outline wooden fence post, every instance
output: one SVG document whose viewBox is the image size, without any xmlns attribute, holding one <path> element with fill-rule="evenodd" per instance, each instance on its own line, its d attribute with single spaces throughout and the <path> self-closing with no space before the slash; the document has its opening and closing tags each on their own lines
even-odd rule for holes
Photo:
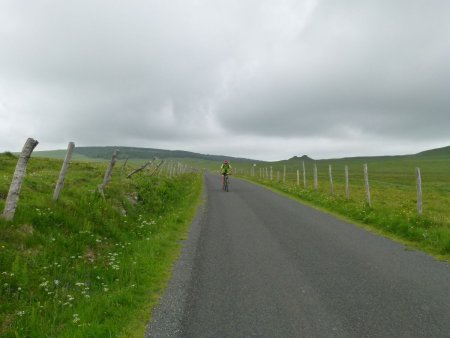
<svg viewBox="0 0 450 338">
<path fill-rule="evenodd" d="M 2 217 L 8 220 L 12 220 L 14 216 L 17 205 L 19 198 L 22 183 L 26 173 L 26 170 L 31 154 L 39 142 L 31 138 L 28 138 L 23 148 L 16 166 L 12 181 L 9 190 L 5 203 L 4 211 L 3 212 Z"/>
<path fill-rule="evenodd" d="M 157 171 L 158 173 L 158 177 L 160 173 L 160 167 L 164 164 L 164 160 L 160 160 L 162 161 L 158 164 L 150 175 L 151 176 L 153 176 Z M 162 168 L 161 169 L 162 171 Z"/>
<path fill-rule="evenodd" d="M 306 172 L 305 163 L 306 162 L 302 161 L 303 171 L 303 177 L 304 189 L 306 189 Z"/>
<path fill-rule="evenodd" d="M 284 165 L 283 172 L 283 183 L 287 182 L 286 181 L 286 165 Z"/>
<path fill-rule="evenodd" d="M 102 184 L 98 186 L 99 191 L 103 196 L 104 194 L 104 190 L 108 183 L 110 182 L 112 174 L 113 168 L 117 160 L 117 158 L 118 150 L 114 150 L 110 163 L 105 173 L 104 178 Z"/>
<path fill-rule="evenodd" d="M 122 172 L 125 171 L 126 166 L 129 158 L 129 156 L 127 155 L 124 163 L 122 167 Z"/>
<path fill-rule="evenodd" d="M 416 169 L 416 173 L 417 197 L 417 206 L 418 214 L 421 215 L 422 215 L 423 210 L 422 199 L 422 184 L 420 168 L 417 167 Z"/>
<path fill-rule="evenodd" d="M 345 191 L 346 199 L 349 200 L 349 176 L 348 167 L 349 166 L 345 165 Z"/>
<path fill-rule="evenodd" d="M 163 175 L 164 173 L 163 171 L 165 170 L 164 166 L 165 168 L 165 163 L 163 159 L 161 165 L 161 166 L 159 170 L 158 171 L 158 177 L 160 177 L 162 173 Z"/>
<path fill-rule="evenodd" d="M 318 188 L 318 181 L 317 166 L 318 165 L 314 164 L 314 188 L 317 192 Z"/>
<path fill-rule="evenodd" d="M 69 142 L 66 154 L 60 173 L 59 178 L 56 185 L 53 196 L 53 200 L 56 201 L 59 199 L 60 193 L 63 187 L 66 174 L 67 174 L 68 168 L 72 155 L 75 146 L 74 142 Z"/>
<path fill-rule="evenodd" d="M 280 173 L 277 169 L 277 183 L 279 183 L 280 179 Z"/>
<path fill-rule="evenodd" d="M 364 177 L 365 183 L 366 199 L 369 206 L 370 208 L 371 206 L 371 200 L 370 189 L 368 175 L 368 168 L 367 164 L 364 164 Z"/>
<path fill-rule="evenodd" d="M 273 178 L 273 169 L 271 165 L 270 167 L 270 179 L 272 182 Z"/>
<path fill-rule="evenodd" d="M 329 173 L 330 185 L 330 189 L 331 195 L 334 195 L 333 179 L 332 176 L 332 165 L 329 165 Z"/>
<path fill-rule="evenodd" d="M 299 171 L 298 168 L 296 174 L 297 172 L 297 186 L 299 186 L 300 182 L 300 178 Z"/>
</svg>

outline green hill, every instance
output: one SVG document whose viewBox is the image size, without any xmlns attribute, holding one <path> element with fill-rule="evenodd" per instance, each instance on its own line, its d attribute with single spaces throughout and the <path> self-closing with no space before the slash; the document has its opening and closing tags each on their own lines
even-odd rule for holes
<svg viewBox="0 0 450 338">
<path fill-rule="evenodd" d="M 221 155 L 215 155 L 203 154 L 179 150 L 168 150 L 148 148 L 129 147 L 117 146 L 105 146 L 101 147 L 95 146 L 90 147 L 76 147 L 74 151 L 74 159 L 84 159 L 109 160 L 114 150 L 119 150 L 118 159 L 124 159 L 128 157 L 131 160 L 146 160 L 154 158 L 163 159 L 169 158 L 174 159 L 187 159 L 213 161 L 222 161 L 226 159 L 236 163 L 255 162 L 255 160 Z M 32 155 L 37 157 L 64 158 L 65 154 L 65 150 L 54 150 L 52 151 L 35 151 Z"/>
<path fill-rule="evenodd" d="M 316 160 L 306 155 L 300 156 L 295 156 L 287 160 L 275 161 L 261 161 L 252 159 L 220 155 L 204 154 L 179 150 L 169 150 L 150 148 L 129 147 L 119 146 L 93 146 L 89 147 L 75 147 L 73 158 L 75 160 L 100 161 L 109 160 L 114 150 L 119 150 L 118 160 L 122 160 L 128 157 L 131 160 L 147 160 L 155 158 L 162 159 L 182 159 L 182 161 L 196 166 L 208 167 L 214 167 L 218 162 L 222 162 L 225 159 L 229 159 L 233 164 L 244 167 L 251 166 L 255 163 L 257 164 L 270 163 L 274 165 L 297 165 L 303 161 L 306 163 L 316 162 L 339 163 L 354 163 L 393 162 L 415 163 L 424 161 L 436 160 L 440 161 L 450 159 L 450 146 L 433 149 L 409 155 L 377 156 L 371 156 L 351 157 L 328 159 L 322 159 Z M 37 151 L 33 152 L 33 157 L 42 157 L 63 159 L 66 152 L 65 150 L 54 150 L 50 151 Z"/>
<path fill-rule="evenodd" d="M 445 146 L 447 147 L 438 148 L 421 152 L 417 154 L 416 155 L 416 156 L 421 157 L 427 157 L 446 158 L 450 158 L 450 146 Z"/>
</svg>

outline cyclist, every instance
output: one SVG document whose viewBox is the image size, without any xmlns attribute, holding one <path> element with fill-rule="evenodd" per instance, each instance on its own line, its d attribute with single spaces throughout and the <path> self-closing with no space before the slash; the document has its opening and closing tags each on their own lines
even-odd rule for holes
<svg viewBox="0 0 450 338">
<path fill-rule="evenodd" d="M 221 166 L 222 184 L 223 185 L 224 183 L 225 175 L 228 175 L 231 171 L 232 168 L 228 160 L 224 160 L 223 164 Z"/>
</svg>

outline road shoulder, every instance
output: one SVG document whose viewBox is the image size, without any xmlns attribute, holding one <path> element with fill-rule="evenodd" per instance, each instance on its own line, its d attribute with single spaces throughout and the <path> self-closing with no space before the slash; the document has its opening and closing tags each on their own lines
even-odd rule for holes
<svg viewBox="0 0 450 338">
<path fill-rule="evenodd" d="M 201 198 L 201 202 L 198 207 L 196 215 L 190 227 L 188 238 L 183 241 L 181 254 L 172 271 L 172 276 L 167 288 L 162 297 L 158 306 L 154 309 L 151 321 L 148 326 L 146 332 L 145 337 L 182 337 L 182 321 L 184 314 L 189 287 L 191 280 L 193 267 L 201 231 L 204 222 L 207 208 L 207 199 L 206 186 L 205 182 Z"/>
</svg>

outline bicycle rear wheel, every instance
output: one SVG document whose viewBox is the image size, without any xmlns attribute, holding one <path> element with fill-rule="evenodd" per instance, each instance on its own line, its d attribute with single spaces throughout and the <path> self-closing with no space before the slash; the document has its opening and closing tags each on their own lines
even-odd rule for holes
<svg viewBox="0 0 450 338">
<path fill-rule="evenodd" d="M 228 191 L 228 175 L 224 175 L 223 178 L 223 185 L 222 187 L 223 191 Z"/>
</svg>

